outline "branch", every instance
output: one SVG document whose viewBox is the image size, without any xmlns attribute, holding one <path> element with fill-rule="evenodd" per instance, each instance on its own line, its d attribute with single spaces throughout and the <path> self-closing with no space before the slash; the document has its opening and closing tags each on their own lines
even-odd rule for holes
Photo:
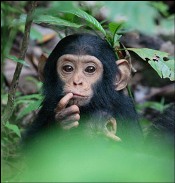
<svg viewBox="0 0 175 183">
<path fill-rule="evenodd" d="M 5 124 L 10 118 L 13 113 L 14 107 L 15 96 L 17 85 L 18 87 L 19 78 L 23 65 L 24 64 L 18 63 L 17 64 L 10 88 L 9 87 L 8 97 L 8 101 L 4 111 L 4 114 L 2 118 L 2 123 Z M 34 11 L 37 4 L 37 1 L 31 1 L 29 4 L 29 10 L 28 12 L 26 21 L 25 26 L 24 36 L 22 41 L 21 50 L 19 58 L 19 59 L 24 61 L 27 50 L 29 39 L 30 31 L 32 23 L 32 16 Z"/>
</svg>

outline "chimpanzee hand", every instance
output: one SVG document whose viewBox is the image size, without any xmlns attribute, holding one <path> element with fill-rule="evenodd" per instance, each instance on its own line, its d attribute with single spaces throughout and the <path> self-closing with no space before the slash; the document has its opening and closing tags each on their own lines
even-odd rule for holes
<svg viewBox="0 0 175 183">
<path fill-rule="evenodd" d="M 116 135 L 117 129 L 117 123 L 115 119 L 107 112 L 103 111 L 96 111 L 98 112 L 94 112 L 94 113 L 91 117 L 86 123 L 88 129 L 92 130 L 92 132 L 94 132 L 102 134 L 116 141 L 121 141 L 121 139 Z"/>
<path fill-rule="evenodd" d="M 55 110 L 55 118 L 56 120 L 60 125 L 63 129 L 69 129 L 73 127 L 77 127 L 79 124 L 79 122 L 78 122 L 80 118 L 79 111 L 79 107 L 76 105 L 72 105 L 68 107 L 67 106 L 70 100 L 73 96 L 73 94 L 71 93 L 69 93 L 65 95 L 59 102 Z"/>
<path fill-rule="evenodd" d="M 117 127 L 117 123 L 115 119 L 114 118 L 110 118 L 108 121 L 107 120 L 104 128 L 103 131 L 106 136 L 116 141 L 121 141 L 121 140 L 117 135 L 116 137 Z"/>
</svg>

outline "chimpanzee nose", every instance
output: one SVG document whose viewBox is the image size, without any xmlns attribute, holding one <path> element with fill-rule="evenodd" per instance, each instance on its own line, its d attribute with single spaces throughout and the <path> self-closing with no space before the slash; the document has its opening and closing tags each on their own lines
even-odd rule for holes
<svg viewBox="0 0 175 183">
<path fill-rule="evenodd" d="M 83 83 L 82 79 L 83 79 L 81 74 L 79 73 L 75 73 L 73 77 L 73 85 L 76 85 L 74 86 L 78 85 L 82 85 Z"/>
<path fill-rule="evenodd" d="M 82 85 L 82 81 L 80 80 L 78 81 L 73 81 L 73 84 L 76 85 Z"/>
</svg>

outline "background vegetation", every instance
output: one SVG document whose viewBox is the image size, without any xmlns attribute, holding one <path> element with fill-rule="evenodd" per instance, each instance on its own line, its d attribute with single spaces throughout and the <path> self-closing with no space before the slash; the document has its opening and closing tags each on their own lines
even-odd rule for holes
<svg viewBox="0 0 175 183">
<path fill-rule="evenodd" d="M 60 39 L 69 34 L 77 32 L 94 32 L 107 40 L 116 51 L 118 58 L 124 57 L 127 53 L 127 58 L 132 61 L 133 69 L 133 77 L 130 82 L 128 88 L 129 94 L 133 96 L 136 108 L 140 116 L 140 122 L 144 133 L 145 139 L 161 115 L 164 116 L 166 108 L 171 107 L 173 112 L 174 94 L 174 18 L 173 9 L 175 5 L 173 1 L 142 1 L 138 2 L 132 1 L 99 1 L 101 2 L 92 1 L 88 2 L 84 1 L 43 1 L 37 2 L 19 1 L 5 1 L 1 3 L 1 73 L 1 115 L 2 119 L 1 128 L 2 133 L 1 138 L 1 145 L 3 165 L 2 170 L 3 176 L 2 181 L 39 181 L 41 177 L 35 176 L 37 158 L 40 154 L 41 150 L 45 151 L 38 161 L 45 169 L 41 168 L 39 172 L 45 175 L 41 181 L 62 181 L 66 180 L 71 181 L 139 181 L 173 181 L 173 174 L 172 153 L 168 154 L 165 147 L 162 152 L 157 154 L 153 151 L 154 157 L 142 152 L 147 151 L 145 148 L 141 153 L 125 152 L 119 147 L 115 147 L 113 143 L 108 143 L 109 149 L 105 149 L 106 144 L 104 144 L 98 139 L 99 144 L 98 149 L 94 149 L 93 154 L 89 152 L 89 148 L 94 148 L 94 143 L 89 146 L 89 142 L 79 141 L 79 137 L 76 136 L 71 143 L 66 139 L 67 144 L 66 148 L 64 142 L 60 144 L 58 149 L 54 146 L 58 147 L 57 142 L 53 141 L 52 145 L 46 143 L 38 149 L 34 147 L 35 157 L 32 152 L 33 163 L 30 169 L 26 168 L 26 164 L 24 160 L 19 161 L 20 153 L 18 150 L 22 132 L 34 119 L 40 107 L 43 98 L 41 93 L 42 89 L 42 83 L 39 79 L 37 72 L 37 64 L 42 53 L 48 55 Z M 64 157 L 59 159 L 59 166 L 48 156 L 51 152 L 46 150 L 46 145 L 55 151 L 52 157 L 57 157 L 56 152 L 61 157 L 66 151 L 68 146 L 71 150 L 71 158 L 66 153 Z M 84 156 L 93 162 L 93 169 L 98 171 L 96 175 L 91 172 L 92 166 L 88 164 L 88 161 L 83 159 Z M 83 161 L 88 169 L 85 175 L 84 175 L 80 165 Z M 80 143 L 77 151 L 73 150 L 72 143 L 76 143 Z M 132 167 L 126 167 L 128 163 L 133 165 L 134 169 L 138 169 L 135 173 L 130 171 Z M 105 157 L 97 158 L 100 152 L 106 152 Z M 136 165 L 134 164 L 141 155 L 140 161 L 144 164 Z M 57 167 L 55 171 L 47 173 L 51 167 Z M 85 149 L 88 153 L 82 154 L 80 149 Z M 72 172 L 72 169 L 79 170 L 78 174 Z M 64 165 L 64 158 L 68 159 L 68 163 Z M 174 114 L 172 111 L 171 118 L 174 122 Z M 57 169 L 61 169 L 60 174 L 56 174 Z M 99 169 L 103 161 L 104 168 Z M 155 167 L 155 162 L 159 163 L 159 167 Z M 120 172 L 120 175 L 114 176 L 116 172 Z M 116 166 L 115 162 L 119 162 L 120 166 Z M 70 179 L 65 179 L 68 173 Z M 173 122 L 171 130 L 175 128 Z M 119 41 L 123 43 L 122 49 Z M 101 174 L 104 174 L 103 179 L 101 179 Z M 64 172 L 64 168 L 69 170 Z"/>
</svg>

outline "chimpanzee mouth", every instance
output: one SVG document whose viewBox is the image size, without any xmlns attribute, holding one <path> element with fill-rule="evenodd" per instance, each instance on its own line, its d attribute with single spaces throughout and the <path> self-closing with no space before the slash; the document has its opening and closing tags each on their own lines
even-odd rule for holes
<svg viewBox="0 0 175 183">
<path fill-rule="evenodd" d="M 73 94 L 73 98 L 88 98 L 88 97 L 80 94 L 74 93 Z"/>
</svg>

